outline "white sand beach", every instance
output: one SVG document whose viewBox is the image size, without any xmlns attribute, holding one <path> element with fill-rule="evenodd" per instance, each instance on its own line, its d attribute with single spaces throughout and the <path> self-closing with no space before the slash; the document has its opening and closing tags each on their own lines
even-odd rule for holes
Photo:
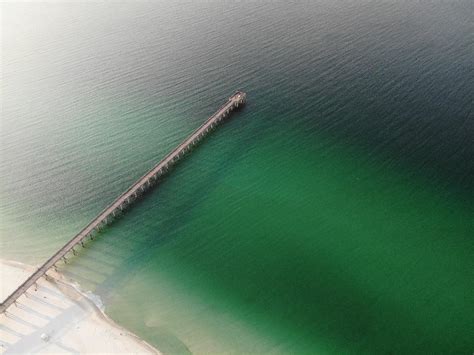
<svg viewBox="0 0 474 355">
<path fill-rule="evenodd" d="M 117 325 L 110 319 L 86 296 L 62 279 L 61 275 L 51 270 L 48 274 L 52 277 L 48 280 L 42 279 L 38 282 L 37 289 L 31 288 L 27 295 L 21 296 L 16 305 L 12 305 L 5 314 L 0 315 L 0 353 L 8 354 L 29 353 L 97 353 L 160 354 L 156 349 L 125 329 Z M 2 301 L 24 280 L 28 277 L 34 268 L 16 262 L 0 260 L 0 297 Z"/>
</svg>

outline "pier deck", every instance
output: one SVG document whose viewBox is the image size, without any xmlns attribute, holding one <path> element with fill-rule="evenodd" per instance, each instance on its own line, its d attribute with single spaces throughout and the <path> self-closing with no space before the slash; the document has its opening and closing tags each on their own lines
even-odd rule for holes
<svg viewBox="0 0 474 355">
<path fill-rule="evenodd" d="M 123 212 L 137 197 L 153 185 L 159 177 L 164 175 L 174 163 L 178 161 L 183 155 L 189 151 L 205 137 L 213 128 L 230 114 L 236 108 L 245 103 L 246 95 L 244 92 L 238 91 L 229 98 L 227 102 L 223 105 L 198 128 L 179 145 L 167 155 L 163 159 L 144 175 L 140 178 L 100 213 L 86 226 L 42 265 L 11 294 L 8 296 L 0 306 L 0 313 L 5 312 L 9 306 L 13 304 L 51 268 L 71 251 L 75 252 L 74 247 L 78 245 L 83 245 L 84 240 L 89 237 L 92 237 L 94 233 L 113 220 L 116 215 Z"/>
</svg>

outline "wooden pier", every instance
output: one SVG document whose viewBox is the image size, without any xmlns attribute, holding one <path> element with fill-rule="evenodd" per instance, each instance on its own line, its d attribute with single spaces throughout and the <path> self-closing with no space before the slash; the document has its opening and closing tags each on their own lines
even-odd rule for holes
<svg viewBox="0 0 474 355">
<path fill-rule="evenodd" d="M 166 174 L 170 167 L 179 160 L 196 145 L 214 128 L 222 121 L 230 115 L 232 111 L 245 103 L 246 99 L 246 94 L 241 91 L 237 91 L 211 116 L 197 129 L 149 171 L 141 177 L 99 214 L 83 229 L 61 248 L 11 294 L 0 304 L 0 313 L 6 312 L 7 308 L 16 302 L 18 298 L 22 295 L 42 277 L 46 274 L 49 269 L 62 259 L 66 262 L 66 255 L 70 252 L 76 253 L 74 247 L 83 245 L 87 238 L 93 238 L 94 234 L 103 227 L 111 222 L 116 216 L 124 211 L 136 198 L 147 190 L 162 176 Z"/>
</svg>

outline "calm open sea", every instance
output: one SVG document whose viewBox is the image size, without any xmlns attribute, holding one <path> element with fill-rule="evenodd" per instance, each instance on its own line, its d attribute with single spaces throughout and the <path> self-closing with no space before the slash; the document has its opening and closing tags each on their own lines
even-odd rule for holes
<svg viewBox="0 0 474 355">
<path fill-rule="evenodd" d="M 289 2 L 264 1 L 111 3 L 2 3 L 2 88 L 0 185 L 1 257 L 36 264 L 44 261 L 122 191 L 177 144 L 240 87 L 248 93 L 248 106 L 219 128 L 161 184 L 62 270 L 66 275 L 103 298 L 108 315 L 166 353 L 365 353 L 369 354 L 472 353 L 474 349 L 474 41 L 473 0 L 445 1 L 317 1 Z"/>
</svg>

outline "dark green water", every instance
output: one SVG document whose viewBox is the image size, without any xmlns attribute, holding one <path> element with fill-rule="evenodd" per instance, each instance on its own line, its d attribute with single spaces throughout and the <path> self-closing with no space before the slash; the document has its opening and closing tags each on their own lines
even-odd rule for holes
<svg viewBox="0 0 474 355">
<path fill-rule="evenodd" d="M 117 4 L 113 6 L 94 4 L 2 4 L 4 21 L 1 152 L 1 256 L 34 264 L 42 261 L 217 108 L 238 87 L 248 92 L 248 106 L 218 129 L 161 184 L 62 270 L 65 274 L 102 298 L 107 314 L 166 353 L 427 353 L 472 353 L 474 346 L 473 176 L 474 162 L 472 93 L 474 80 L 472 2 L 324 2 L 292 4 L 272 3 Z"/>
</svg>

